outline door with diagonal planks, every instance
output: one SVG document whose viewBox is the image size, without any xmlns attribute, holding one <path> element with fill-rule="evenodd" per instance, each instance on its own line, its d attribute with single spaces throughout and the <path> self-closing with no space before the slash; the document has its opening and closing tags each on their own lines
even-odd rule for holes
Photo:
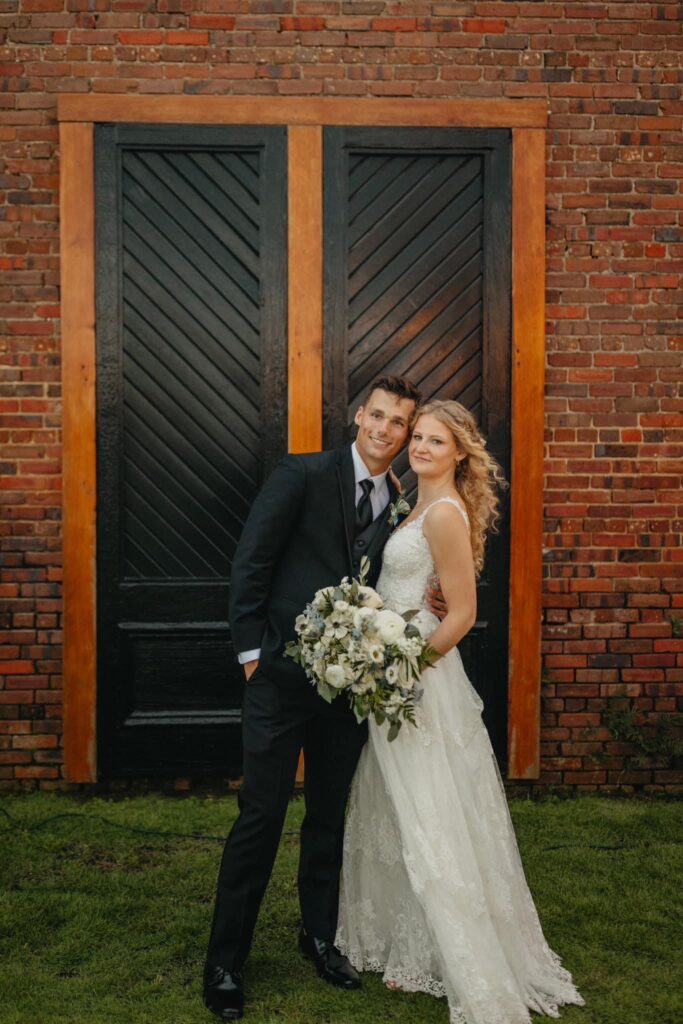
<svg viewBox="0 0 683 1024">
<path fill-rule="evenodd" d="M 275 127 L 121 126 L 95 128 L 97 243 L 97 447 L 98 757 L 101 776 L 239 774 L 242 673 L 235 663 L 227 618 L 229 572 L 235 545 L 264 475 L 289 444 L 295 451 L 319 442 L 321 409 L 324 446 L 346 443 L 355 410 L 376 375 L 405 373 L 419 384 L 425 397 L 456 398 L 473 411 L 507 474 L 510 466 L 510 132 L 503 129 L 298 127 L 290 130 L 288 183 L 288 129 Z M 509 525 L 506 511 L 479 585 L 479 622 L 461 647 L 469 674 L 486 701 L 486 719 L 501 766 L 506 762 Z M 397 466 L 410 498 L 415 486 L 404 454 Z M 292 373 L 287 417 L 287 362 Z"/>
<path fill-rule="evenodd" d="M 100 127 L 96 130 L 98 525 L 98 698 L 100 771 L 107 776 L 150 774 L 194 775 L 207 771 L 239 772 L 242 677 L 234 662 L 227 619 L 229 571 L 237 540 L 262 479 L 286 448 L 285 225 L 285 131 L 281 128 Z"/>
<path fill-rule="evenodd" d="M 353 417 L 374 379 L 383 374 L 405 374 L 419 386 L 425 399 L 456 399 L 473 412 L 508 479 L 510 471 L 511 277 L 511 136 L 509 131 L 423 128 L 329 128 L 324 133 L 325 340 L 324 344 L 325 444 L 341 444 L 353 434 Z M 460 646 L 469 676 L 484 699 L 486 722 L 502 767 L 507 761 L 507 682 L 509 575 L 509 519 L 505 512 L 498 532 L 489 539 L 485 570 L 478 584 L 478 622 Z M 414 498 L 415 482 L 404 451 L 396 466 L 410 500 Z"/>
</svg>

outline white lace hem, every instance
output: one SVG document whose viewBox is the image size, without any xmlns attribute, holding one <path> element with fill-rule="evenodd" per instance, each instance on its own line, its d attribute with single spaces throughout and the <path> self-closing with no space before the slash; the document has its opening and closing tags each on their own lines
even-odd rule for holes
<svg viewBox="0 0 683 1024">
<path fill-rule="evenodd" d="M 448 998 L 451 1024 L 531 1024 L 530 1011 L 557 1019 L 561 1004 L 584 1004 L 569 975 L 546 943 L 524 874 L 498 768 L 481 717 L 482 703 L 467 677 L 455 648 L 423 675 L 424 691 L 415 727 L 405 727 L 393 743 L 370 720 L 369 739 L 360 759 L 348 805 L 336 944 L 359 970 L 373 971 L 404 990 Z M 423 596 L 434 564 L 418 519 L 395 532 L 385 547 L 378 589 L 389 609 L 423 608 L 416 622 L 426 636 L 434 629 L 434 619 L 423 607 Z"/>
<path fill-rule="evenodd" d="M 346 955 L 356 970 L 363 972 L 369 972 L 382 974 L 384 983 L 395 983 L 401 991 L 410 992 L 422 992 L 438 998 L 446 998 L 446 989 L 442 982 L 420 971 L 409 973 L 391 967 L 377 959 L 364 957 L 347 948 L 343 943 L 337 947 Z"/>
<path fill-rule="evenodd" d="M 381 974 L 384 984 L 394 984 L 399 991 L 410 993 L 422 993 L 438 998 L 447 998 L 447 991 L 443 982 L 422 971 L 406 972 L 378 959 L 364 956 L 357 950 L 352 949 L 337 936 L 337 944 L 342 954 L 348 957 L 354 968 L 360 972 L 369 972 Z M 550 951 L 559 976 L 557 982 L 562 985 L 563 990 L 561 994 L 556 991 L 551 997 L 544 995 L 530 985 L 526 997 L 527 1010 L 557 1020 L 560 1016 L 560 1007 L 568 1005 L 585 1006 L 585 1001 L 573 984 L 571 976 L 561 964 L 558 956 Z M 449 1024 L 471 1024 L 462 1008 L 450 1002 L 449 1007 Z M 497 1016 L 489 1019 L 486 1024 L 508 1024 L 508 1019 Z M 528 1012 L 525 1019 L 532 1024 Z"/>
</svg>

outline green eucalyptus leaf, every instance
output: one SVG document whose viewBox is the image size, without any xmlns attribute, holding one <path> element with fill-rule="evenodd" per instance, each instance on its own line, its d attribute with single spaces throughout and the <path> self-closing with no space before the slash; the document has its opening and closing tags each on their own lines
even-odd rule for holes
<svg viewBox="0 0 683 1024">
<path fill-rule="evenodd" d="M 330 705 L 337 695 L 340 692 L 322 680 L 318 680 L 317 686 L 319 695 Z"/>
<path fill-rule="evenodd" d="M 367 708 L 363 706 L 360 702 L 352 701 L 352 707 L 357 723 L 359 724 L 366 720 L 368 716 L 368 712 Z"/>
</svg>

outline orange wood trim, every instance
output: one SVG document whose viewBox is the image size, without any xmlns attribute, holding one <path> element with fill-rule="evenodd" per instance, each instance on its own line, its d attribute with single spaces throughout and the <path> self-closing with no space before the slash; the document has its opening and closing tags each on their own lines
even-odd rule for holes
<svg viewBox="0 0 683 1024">
<path fill-rule="evenodd" d="M 323 322 L 323 271 L 322 130 L 321 126 L 293 126 L 288 129 L 288 401 L 289 452 L 297 453 L 320 450 L 322 446 Z M 305 771 L 304 758 L 301 752 L 296 775 L 296 784 L 303 784 Z"/>
<path fill-rule="evenodd" d="M 545 337 L 544 297 L 545 267 L 545 132 L 537 129 L 514 129 L 513 135 L 512 206 L 512 305 L 513 313 L 510 619 L 509 674 L 509 752 L 508 777 L 520 779 L 537 779 L 540 769 L 540 715 L 542 548 L 544 341 Z"/>
<path fill-rule="evenodd" d="M 296 453 L 321 450 L 322 446 L 323 319 L 323 244 L 322 157 L 322 128 L 297 126 L 288 130 L 288 343 L 289 451 Z"/>
<path fill-rule="evenodd" d="M 314 129 L 313 135 L 301 136 L 296 170 L 312 179 L 314 153 L 304 154 L 304 138 L 320 137 L 321 124 L 481 127 L 513 128 L 513 203 L 512 536 L 510 607 L 509 777 L 534 778 L 539 769 L 541 546 L 544 329 L 544 131 L 547 120 L 546 101 L 483 100 L 479 101 L 370 100 L 227 97 L 94 96 L 77 94 L 58 97 L 61 147 L 61 255 L 64 423 L 64 635 L 65 774 L 72 781 L 96 781 L 95 448 L 95 371 L 93 123 L 97 121 L 151 123 L 254 123 L 289 124 L 291 136 Z M 290 347 L 290 380 L 301 377 L 290 398 L 290 442 L 293 452 L 319 447 L 320 392 L 313 397 L 313 382 L 317 373 L 313 307 L 292 316 L 293 281 L 304 282 L 309 302 L 315 213 L 313 195 L 295 191 L 289 212 L 305 226 L 307 241 L 295 239 L 290 224 L 290 245 L 299 250 L 309 274 L 290 263 L 290 328 L 299 343 Z"/>
<path fill-rule="evenodd" d="M 63 388 L 63 495 L 64 607 L 63 618 L 64 726 L 65 776 L 71 782 L 96 782 L 96 612 L 95 589 L 96 443 L 95 431 L 95 293 L 93 129 L 92 124 L 64 124 L 60 126 L 61 282 L 62 378 Z"/>
<path fill-rule="evenodd" d="M 501 99 L 479 100 L 425 100 L 206 96 L 136 96 L 65 94 L 58 97 L 58 119 L 64 121 L 215 124 L 230 123 L 305 125 L 410 125 L 470 127 L 546 127 L 548 107 L 546 101 Z"/>
</svg>

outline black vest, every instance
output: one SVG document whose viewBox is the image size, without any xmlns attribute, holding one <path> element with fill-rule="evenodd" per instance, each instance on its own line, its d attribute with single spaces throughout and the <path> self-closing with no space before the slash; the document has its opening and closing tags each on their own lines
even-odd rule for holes
<svg viewBox="0 0 683 1024">
<path fill-rule="evenodd" d="M 384 525 L 389 514 L 388 505 L 369 525 L 366 529 L 356 534 L 352 547 L 352 568 L 354 577 L 359 576 L 362 557 L 368 554 L 372 547 L 373 542 L 378 532 Z M 381 563 L 381 551 L 379 557 L 371 558 L 371 565 L 367 580 L 368 585 L 374 586 L 378 580 Z"/>
</svg>

